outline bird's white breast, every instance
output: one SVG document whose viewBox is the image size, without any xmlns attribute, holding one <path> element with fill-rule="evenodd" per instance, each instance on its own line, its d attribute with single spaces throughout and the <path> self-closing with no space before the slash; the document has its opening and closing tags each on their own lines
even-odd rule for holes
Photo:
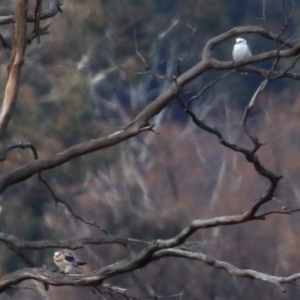
<svg viewBox="0 0 300 300">
<path fill-rule="evenodd" d="M 233 59 L 236 61 L 240 61 L 245 59 L 251 56 L 251 53 L 249 49 L 247 44 L 236 44 L 234 45 L 233 54 Z"/>
</svg>

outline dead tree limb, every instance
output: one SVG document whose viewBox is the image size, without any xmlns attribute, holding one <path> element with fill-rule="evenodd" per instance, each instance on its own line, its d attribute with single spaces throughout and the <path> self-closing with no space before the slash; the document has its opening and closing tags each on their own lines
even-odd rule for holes
<svg viewBox="0 0 300 300">
<path fill-rule="evenodd" d="M 27 20 L 28 4 L 28 0 L 20 0 L 18 3 L 14 20 L 13 39 L 13 45 L 9 64 L 8 69 L 8 76 L 4 94 L 4 98 L 0 115 L 0 137 L 4 132 L 11 117 L 15 104 L 17 100 L 19 88 L 19 80 L 22 64 L 23 66 L 24 56 L 27 44 Z"/>
</svg>

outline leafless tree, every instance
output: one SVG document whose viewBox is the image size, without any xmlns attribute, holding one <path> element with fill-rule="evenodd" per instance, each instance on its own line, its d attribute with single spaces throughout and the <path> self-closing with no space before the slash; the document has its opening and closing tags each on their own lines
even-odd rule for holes
<svg viewBox="0 0 300 300">
<path fill-rule="evenodd" d="M 277 276 L 250 269 L 239 268 L 227 262 L 219 260 L 193 249 L 187 241 L 198 232 L 206 229 L 227 226 L 231 227 L 248 222 L 258 222 L 263 226 L 262 220 L 267 220 L 270 215 L 290 215 L 299 209 L 292 209 L 263 209 L 265 205 L 273 201 L 282 177 L 280 173 L 273 172 L 258 155 L 258 151 L 264 146 L 249 124 L 249 119 L 259 97 L 270 82 L 284 78 L 299 80 L 300 74 L 292 72 L 300 56 L 300 42 L 292 38 L 284 38 L 283 33 L 288 24 L 284 24 L 282 32 L 274 33 L 262 27 L 250 26 L 236 27 L 208 40 L 203 48 L 200 61 L 187 71 L 182 71 L 183 58 L 178 60 L 174 76 L 165 77 L 150 69 L 143 55 L 139 50 L 138 38 L 135 39 L 137 56 L 145 66 L 145 74 L 150 74 L 170 86 L 152 102 L 141 109 L 134 119 L 107 135 L 71 146 L 63 151 L 44 158 L 39 157 L 38 149 L 31 143 L 16 143 L 5 147 L 1 153 L 1 163 L 5 162 L 9 153 L 21 149 L 30 149 L 34 158 L 29 162 L 0 173 L 0 193 L 4 192 L 8 187 L 24 181 L 35 175 L 51 194 L 56 203 L 62 203 L 73 217 L 89 225 L 100 229 L 104 237 L 87 237 L 68 240 L 52 240 L 28 241 L 11 234 L 0 232 L 0 241 L 26 262 L 28 268 L 20 269 L 0 277 L 0 293 L 4 292 L 18 284 L 32 280 L 44 283 L 46 291 L 51 286 L 75 286 L 79 287 L 90 286 L 101 296 L 106 291 L 112 295 L 116 293 L 127 299 L 133 299 L 126 287 L 119 287 L 108 284 L 108 280 L 125 273 L 134 273 L 136 282 L 145 292 L 148 298 L 158 299 L 159 297 L 138 271 L 166 257 L 181 258 L 200 261 L 216 269 L 221 269 L 237 277 L 243 277 L 273 284 L 283 292 L 287 284 L 297 284 L 300 273 L 292 274 L 288 276 Z M 238 214 L 216 216 L 211 218 L 190 220 L 189 224 L 177 232 L 173 237 L 165 239 L 159 238 L 152 240 L 114 236 L 94 221 L 88 220 L 73 210 L 72 206 L 59 197 L 49 182 L 43 178 L 42 172 L 62 165 L 76 158 L 117 145 L 140 135 L 150 134 L 155 140 L 156 129 L 153 119 L 173 101 L 177 101 L 196 127 L 215 137 L 221 147 L 225 147 L 234 152 L 242 154 L 244 158 L 266 182 L 265 189 L 254 203 Z M 7 69 L 7 76 L 0 118 L 0 137 L 4 135 L 14 112 L 20 86 L 20 75 L 23 62 L 26 57 L 26 49 L 34 39 L 40 39 L 40 36 L 48 33 L 49 26 L 41 27 L 41 20 L 51 18 L 61 11 L 61 0 L 50 0 L 50 10 L 42 11 L 42 0 L 37 0 L 33 12 L 28 7 L 28 0 L 18 0 L 13 15 L 0 17 L 0 24 L 12 24 L 12 42 L 0 35 L 3 48 L 11 48 L 10 58 Z M 208 90 L 227 77 L 238 70 L 259 74 L 261 82 L 249 100 L 242 119 L 242 126 L 245 134 L 251 142 L 252 146 L 248 147 L 232 142 L 216 127 L 205 122 L 195 109 L 194 103 Z M 90 245 L 104 245 L 121 245 L 127 252 L 127 257 L 85 274 L 61 274 L 50 269 L 36 266 L 35 262 L 26 255 L 26 250 L 41 250 L 57 248 L 63 248 L 75 250 Z M 249 59 L 239 62 L 218 60 L 214 55 L 214 49 L 220 44 L 243 34 L 251 34 L 274 42 L 276 49 L 254 55 Z M 230 70 L 207 85 L 195 95 L 185 90 L 187 85 L 211 70 L 219 71 Z M 272 59 L 273 65 L 268 69 L 253 66 L 252 63 L 261 62 Z M 279 62 L 288 58 L 294 60 L 284 69 L 278 67 Z M 34 30 L 28 34 L 28 22 L 34 23 Z M 187 53 L 193 48 L 192 38 Z M 176 26 L 175 21 L 166 32 Z M 181 299 L 182 295 L 178 294 L 174 296 Z M 197 30 L 191 27 L 191 32 Z"/>
</svg>

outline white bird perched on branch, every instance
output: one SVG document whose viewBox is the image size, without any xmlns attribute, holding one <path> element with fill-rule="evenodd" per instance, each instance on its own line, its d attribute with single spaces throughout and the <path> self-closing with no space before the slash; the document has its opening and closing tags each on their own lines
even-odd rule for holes
<svg viewBox="0 0 300 300">
<path fill-rule="evenodd" d="M 87 264 L 84 262 L 80 262 L 76 260 L 71 251 L 67 250 L 62 250 L 55 252 L 53 258 L 54 262 L 59 268 L 61 273 L 65 273 L 66 274 L 72 272 L 76 272 L 76 270 L 78 267 Z"/>
<path fill-rule="evenodd" d="M 252 56 L 251 50 L 249 48 L 246 40 L 242 38 L 237 38 L 236 40 L 236 44 L 234 45 L 232 54 L 233 56 L 234 62 L 235 60 L 237 62 L 242 61 Z M 246 74 L 248 73 L 243 73 Z"/>
</svg>

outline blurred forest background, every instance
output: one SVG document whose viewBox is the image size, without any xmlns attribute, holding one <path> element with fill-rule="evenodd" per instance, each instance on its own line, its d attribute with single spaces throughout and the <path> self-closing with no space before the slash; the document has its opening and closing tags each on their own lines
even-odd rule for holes
<svg viewBox="0 0 300 300">
<path fill-rule="evenodd" d="M 204 0 L 64 0 L 63 13 L 42 23 L 51 23 L 50 34 L 41 37 L 40 44 L 35 40 L 28 48 L 22 72 L 20 91 L 17 106 L 2 143 L 3 147 L 19 141 L 30 142 L 36 146 L 40 157 L 46 157 L 77 143 L 105 135 L 129 123 L 141 109 L 169 87 L 169 82 L 150 75 L 136 74 L 145 71 L 145 66 L 135 51 L 135 31 L 139 50 L 146 60 L 151 70 L 169 78 L 177 75 L 177 60 L 185 56 L 190 46 L 192 50 L 181 65 L 182 73 L 200 61 L 202 48 L 207 40 L 235 26 L 248 25 L 262 26 L 278 34 L 284 21 L 282 0 L 216 0 L 208 2 Z M 265 189 L 266 180 L 259 176 L 242 156 L 222 147 L 214 137 L 194 126 L 175 100 L 153 120 L 157 134 L 148 132 L 112 148 L 75 159 L 57 168 L 42 173 L 52 185 L 59 196 L 71 205 L 75 212 L 87 219 L 96 221 L 112 235 L 144 239 L 169 238 L 176 234 L 194 219 L 239 213 L 249 207 Z M 190 247 L 241 268 L 253 269 L 270 274 L 286 276 L 300 271 L 300 214 L 290 216 L 274 215 L 263 221 L 199 231 L 190 240 Z M 299 83 L 289 78 L 270 82 L 261 96 L 251 117 L 251 124 L 261 141 L 267 143 L 258 153 L 265 165 L 283 176 L 276 197 L 288 208 L 299 208 L 300 148 L 300 100 Z M 287 293 L 283 294 L 275 287 L 265 283 L 233 277 L 229 274 L 197 262 L 182 259 L 168 258 L 151 264 L 141 271 L 145 279 L 159 295 L 183 294 L 175 299 L 246 299 L 296 299 L 300 297 L 300 287 L 287 285 Z M 98 229 L 74 220 L 62 204 L 57 206 L 49 193 L 35 177 L 8 188 L 1 196 L 0 230 L 27 240 L 61 239 L 104 235 Z M 194 105 L 197 115 L 218 128 L 231 141 L 246 146 L 251 145 L 242 129 L 241 122 L 244 109 L 261 80 L 258 75 L 241 76 L 239 72 L 235 72 L 209 90 Z M 79 259 L 89 263 L 82 270 L 86 272 L 105 266 L 126 256 L 126 252 L 121 246 L 88 246 L 75 252 Z M 4 295 L 0 299 L 95 299 L 89 288 L 51 287 L 43 296 L 30 290 L 16 290 Z M 0 249 L 0 275 L 25 267 L 23 262 L 2 245 Z M 7 171 L 33 159 L 31 152 L 19 150 L 11 153 L 6 161 L 0 164 L 1 172 Z M 226 71 L 208 71 L 188 85 L 185 90 L 195 94 L 211 81 L 224 74 Z M 129 294 L 146 299 L 130 273 L 108 281 L 129 290 Z M 245 36 L 254 54 L 276 48 L 275 43 L 252 34 Z M 295 1 L 294 10 L 284 37 L 289 38 L 300 28 L 300 1 Z M 27 252 L 39 265 L 54 268 L 52 260 L 53 250 Z M 0 89 L 2 96 L 10 50 L 0 47 Z M 222 60 L 230 60 L 234 39 L 218 46 L 215 50 L 215 56 Z M 0 14 L 4 15 L 15 6 L 15 1 L 1 0 Z M 11 26 L 1 26 L 2 35 L 9 35 Z M 281 205 L 273 201 L 267 208 L 280 209 Z M 271 60 L 256 65 L 267 68 L 271 66 Z M 293 1 L 285 1 L 288 13 L 292 8 Z M 191 41 L 193 34 L 191 28 L 197 28 L 192 45 Z"/>
</svg>

